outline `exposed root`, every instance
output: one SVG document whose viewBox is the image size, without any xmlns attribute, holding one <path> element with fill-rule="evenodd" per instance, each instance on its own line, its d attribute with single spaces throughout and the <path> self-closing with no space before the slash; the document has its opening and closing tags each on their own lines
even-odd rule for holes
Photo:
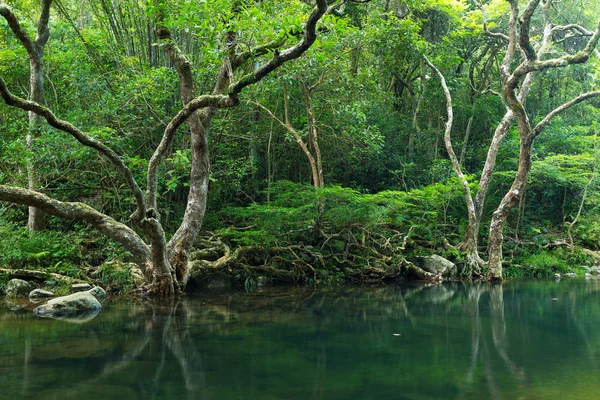
<svg viewBox="0 0 600 400">
<path fill-rule="evenodd" d="M 441 275 L 435 274 L 424 270 L 411 262 L 405 260 L 402 264 L 402 267 L 406 270 L 407 275 L 411 275 L 421 280 L 429 281 L 434 282 L 442 282 L 443 278 Z"/>
<path fill-rule="evenodd" d="M 6 273 L 10 279 L 16 279 L 14 278 L 44 281 L 52 280 L 58 282 L 69 284 L 74 283 L 81 283 L 86 281 L 78 279 L 59 274 L 36 270 L 16 269 L 10 269 L 0 268 L 0 273 Z"/>
</svg>

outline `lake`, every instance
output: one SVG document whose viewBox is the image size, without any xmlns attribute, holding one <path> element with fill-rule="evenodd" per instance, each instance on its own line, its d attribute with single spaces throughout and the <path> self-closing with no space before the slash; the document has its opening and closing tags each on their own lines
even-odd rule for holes
<svg viewBox="0 0 600 400">
<path fill-rule="evenodd" d="M 187 296 L 170 304 L 118 299 L 104 301 L 103 309 L 93 320 L 77 323 L 36 318 L 27 308 L 13 311 L 18 306 L 0 298 L 0 399 L 220 399 L 378 399 L 593 399 L 600 394 L 600 280 L 513 281 L 498 286 L 489 283 L 326 288 L 271 288 L 249 292 L 206 293 L 199 296 Z"/>
</svg>

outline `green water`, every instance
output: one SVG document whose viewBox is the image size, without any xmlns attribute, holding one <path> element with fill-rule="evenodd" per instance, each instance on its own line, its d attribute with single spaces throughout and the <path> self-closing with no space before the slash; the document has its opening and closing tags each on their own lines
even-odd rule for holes
<svg viewBox="0 0 600 400">
<path fill-rule="evenodd" d="M 169 305 L 118 300 L 106 301 L 100 315 L 84 323 L 39 319 L 26 309 L 11 312 L 6 301 L 0 298 L 0 399 L 264 399 L 592 399 L 600 397 L 600 281 L 564 281 L 556 282 L 514 282 L 502 286 L 453 284 L 440 286 L 391 286 L 312 290 L 285 288 L 246 293 L 205 294 L 201 297 L 188 297 Z"/>
</svg>

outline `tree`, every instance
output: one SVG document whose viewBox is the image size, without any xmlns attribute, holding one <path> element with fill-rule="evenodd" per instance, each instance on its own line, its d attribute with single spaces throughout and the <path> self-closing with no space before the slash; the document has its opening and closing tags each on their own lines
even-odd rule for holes
<svg viewBox="0 0 600 400">
<path fill-rule="evenodd" d="M 161 140 L 148 163 L 145 193 L 120 155 L 110 147 L 80 130 L 72 124 L 56 116 L 51 110 L 36 102 L 23 99 L 11 93 L 5 81 L 0 77 L 0 92 L 6 104 L 41 116 L 54 128 L 70 135 L 83 145 L 93 149 L 105 157 L 122 178 L 135 202 L 135 210 L 130 219 L 130 226 L 119 222 L 83 203 L 58 201 L 34 190 L 0 185 L 0 200 L 36 207 L 50 214 L 63 218 L 75 218 L 88 222 L 104 234 L 124 246 L 133 256 L 136 262 L 142 269 L 146 278 L 148 293 L 161 296 L 173 296 L 185 289 L 191 266 L 188 262 L 188 254 L 200 229 L 205 211 L 210 165 L 210 159 L 207 150 L 207 132 L 217 109 L 230 108 L 239 105 L 239 94 L 246 88 L 260 81 L 285 63 L 297 58 L 307 51 L 317 39 L 317 23 L 326 14 L 336 9 L 341 3 L 328 5 L 326 0 L 317 0 L 304 22 L 300 40 L 292 46 L 281 49 L 289 37 L 287 33 L 281 38 L 243 50 L 237 48 L 235 24 L 240 17 L 241 3 L 234 1 L 228 15 L 224 55 L 212 94 L 197 95 L 194 86 L 192 65 L 176 44 L 166 19 L 168 5 L 164 2 L 156 0 L 150 8 L 157 21 L 156 33 L 162 46 L 178 73 L 183 106 L 166 126 Z M 192 155 L 188 198 L 182 223 L 168 242 L 161 221 L 157 198 L 158 175 L 179 127 L 187 121 L 190 130 Z M 267 54 L 273 54 L 267 61 L 235 80 L 233 73 L 253 59 Z"/>
<path fill-rule="evenodd" d="M 542 2 L 538 0 L 531 0 L 521 15 L 518 0 L 509 0 L 511 9 L 507 51 L 501 68 L 502 80 L 502 94 L 517 123 L 519 134 L 519 164 L 514 180 L 509 190 L 504 196 L 492 216 L 489 233 L 489 259 L 488 263 L 490 280 L 502 280 L 502 260 L 503 230 L 509 213 L 517 203 L 527 181 L 532 165 L 532 149 L 535 139 L 540 135 L 551 119 L 560 113 L 588 99 L 600 96 L 600 91 L 595 91 L 584 93 L 554 109 L 545 116 L 533 127 L 531 123 L 522 100 L 516 93 L 518 87 L 524 85 L 528 75 L 534 72 L 554 68 L 560 68 L 575 64 L 586 63 L 596 46 L 600 37 L 600 22 L 593 33 L 575 25 L 555 27 L 548 23 L 543 30 L 572 30 L 583 32 L 590 37 L 584 48 L 572 54 L 565 54 L 557 58 L 541 59 L 538 51 L 534 48 L 530 35 L 532 19 L 541 2 L 542 13 L 546 15 L 553 0 Z M 511 70 L 513 59 L 518 48 L 524 55 L 524 60 Z"/>
<path fill-rule="evenodd" d="M 0 14 L 4 17 L 13 33 L 20 41 L 28 53 L 30 65 L 30 74 L 29 78 L 30 90 L 29 100 L 42 105 L 44 101 L 44 73 L 43 64 L 44 48 L 50 36 L 49 24 L 51 0 L 40 0 L 40 16 L 37 23 L 37 33 L 35 39 L 31 38 L 22 27 L 12 9 L 4 3 L 0 4 Z M 42 125 L 42 118 L 34 112 L 29 111 L 29 128 L 26 139 L 28 150 L 34 154 L 34 142 Z M 42 230 L 46 224 L 46 218 L 39 208 L 29 206 L 28 229 L 33 231 Z M 27 160 L 28 190 L 38 190 L 38 174 L 32 154 Z"/>
</svg>

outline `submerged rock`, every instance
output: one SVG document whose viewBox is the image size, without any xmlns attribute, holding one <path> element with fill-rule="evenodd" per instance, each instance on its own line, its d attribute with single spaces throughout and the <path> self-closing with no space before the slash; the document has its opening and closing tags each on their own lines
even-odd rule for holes
<svg viewBox="0 0 600 400">
<path fill-rule="evenodd" d="M 46 290 L 40 289 L 35 289 L 29 293 L 28 297 L 31 299 L 38 299 L 43 298 L 54 297 L 55 295 L 54 293 Z"/>
<path fill-rule="evenodd" d="M 7 284 L 5 289 L 7 297 L 22 297 L 27 298 L 30 292 L 35 289 L 35 285 L 31 282 L 20 279 L 11 279 Z"/>
<path fill-rule="evenodd" d="M 102 307 L 99 301 L 90 292 L 79 292 L 66 296 L 55 298 L 40 306 L 39 306 L 33 310 L 36 315 L 42 317 L 54 318 L 61 317 L 72 316 L 77 317 L 78 314 L 81 314 L 93 312 L 98 312 Z"/>
<path fill-rule="evenodd" d="M 71 293 L 83 292 L 92 289 L 92 286 L 88 283 L 80 283 L 76 284 L 73 284 L 71 287 Z"/>
</svg>

